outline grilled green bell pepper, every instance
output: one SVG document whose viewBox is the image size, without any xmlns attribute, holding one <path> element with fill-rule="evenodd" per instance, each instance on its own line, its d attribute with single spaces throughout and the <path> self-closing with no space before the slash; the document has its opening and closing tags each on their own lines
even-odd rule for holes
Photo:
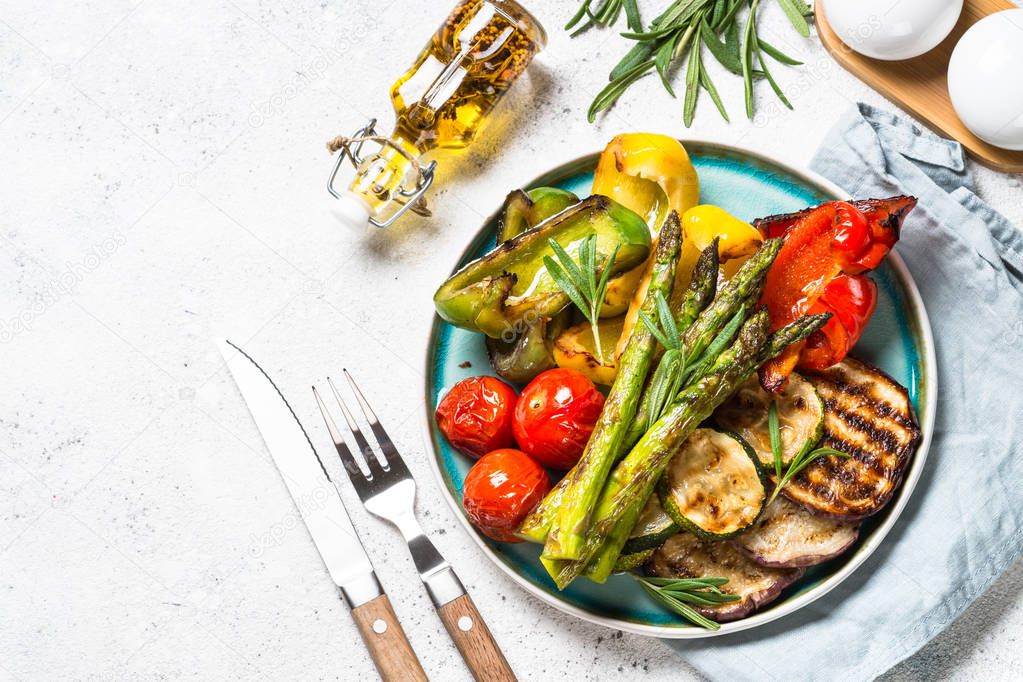
<svg viewBox="0 0 1023 682">
<path fill-rule="evenodd" d="M 526 383 L 544 371 L 556 367 L 552 352 L 553 340 L 567 324 L 571 313 L 566 309 L 551 318 L 529 316 L 524 322 L 526 328 L 516 335 L 514 331 L 497 339 L 486 337 L 486 346 L 491 365 L 499 376 L 509 381 Z M 507 196 L 498 224 L 496 242 L 500 245 L 579 201 L 575 194 L 558 188 L 540 187 L 525 191 L 516 189 Z"/>
<path fill-rule="evenodd" d="M 508 194 L 498 221 L 497 240 L 498 245 L 513 238 L 572 205 L 578 203 L 579 199 L 574 193 L 551 187 L 539 187 L 527 191 L 515 190 Z"/>
<path fill-rule="evenodd" d="M 612 267 L 612 274 L 632 268 L 645 260 L 650 250 L 650 233 L 642 217 L 607 197 L 594 195 L 561 212 L 532 229 L 522 233 L 462 268 L 444 283 L 435 294 L 434 301 L 438 314 L 452 324 L 498 339 L 522 328 L 522 321 L 529 315 L 549 318 L 566 307 L 570 301 L 547 271 L 543 260 L 544 256 L 554 255 L 548 241 L 553 238 L 575 257 L 580 243 L 591 235 L 596 235 L 598 258 L 607 259 L 618 245 L 619 249 Z"/>
</svg>

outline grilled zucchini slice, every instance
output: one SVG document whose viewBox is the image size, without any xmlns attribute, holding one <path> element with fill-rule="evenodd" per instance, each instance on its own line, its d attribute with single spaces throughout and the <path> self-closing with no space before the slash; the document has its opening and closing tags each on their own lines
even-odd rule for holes
<svg viewBox="0 0 1023 682">
<path fill-rule="evenodd" d="M 693 432 L 676 452 L 658 484 L 658 493 L 665 512 L 682 527 L 702 539 L 721 540 L 737 535 L 753 525 L 761 513 L 767 498 L 764 475 L 756 461 L 756 456 L 746 443 L 734 434 L 702 428 Z"/>
<path fill-rule="evenodd" d="M 737 433 L 751 446 L 764 470 L 772 473 L 774 469 L 774 458 L 770 439 L 768 411 L 772 400 L 776 400 L 779 420 L 783 462 L 787 465 L 802 449 L 813 447 L 821 438 L 824 421 L 824 404 L 812 383 L 799 375 L 792 374 L 780 395 L 770 393 L 762 389 L 756 376 L 747 381 L 734 395 L 715 412 L 714 420 L 720 428 Z"/>
<path fill-rule="evenodd" d="M 679 525 L 665 512 L 657 495 L 651 495 L 622 551 L 622 555 L 629 555 L 658 547 L 666 540 L 680 530 Z"/>
<path fill-rule="evenodd" d="M 653 553 L 645 568 L 647 575 L 669 578 L 695 578 L 711 576 L 728 578 L 728 582 L 719 589 L 741 597 L 738 601 L 712 606 L 692 604 L 695 609 L 707 617 L 719 622 L 732 621 L 743 618 L 778 598 L 783 590 L 801 577 L 806 569 L 798 568 L 771 568 L 760 565 L 749 559 L 727 542 L 714 542 L 702 540 L 691 534 L 683 532 L 672 537 Z"/>
</svg>

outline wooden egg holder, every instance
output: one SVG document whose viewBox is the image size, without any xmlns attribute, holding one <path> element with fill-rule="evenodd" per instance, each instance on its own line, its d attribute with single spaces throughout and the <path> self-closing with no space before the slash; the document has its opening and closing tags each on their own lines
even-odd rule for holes
<svg viewBox="0 0 1023 682">
<path fill-rule="evenodd" d="M 1012 151 L 998 148 L 983 141 L 970 132 L 957 116 L 950 101 L 947 85 L 947 70 L 952 51 L 964 32 L 976 22 L 992 13 L 1018 7 L 1008 0 L 966 0 L 959 20 L 949 36 L 933 50 L 913 59 L 898 61 L 883 61 L 860 55 L 844 44 L 829 25 L 818 2 L 815 14 L 819 37 L 827 50 L 841 66 L 927 124 L 938 133 L 961 143 L 971 157 L 981 163 L 998 171 L 1016 173 L 1023 172 L 1023 151 Z"/>
</svg>

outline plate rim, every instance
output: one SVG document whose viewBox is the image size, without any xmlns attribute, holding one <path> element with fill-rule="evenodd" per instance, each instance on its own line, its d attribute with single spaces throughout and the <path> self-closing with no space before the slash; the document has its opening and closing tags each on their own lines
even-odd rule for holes
<svg viewBox="0 0 1023 682">
<path fill-rule="evenodd" d="M 433 440 L 433 428 L 429 406 L 431 398 L 429 381 L 433 376 L 433 360 L 437 326 L 443 322 L 434 312 L 430 328 L 430 338 L 423 355 L 425 402 L 421 415 L 422 434 L 430 453 L 429 464 L 443 497 L 466 532 L 488 559 L 530 595 L 555 609 L 590 623 L 633 634 L 668 639 L 701 639 L 727 635 L 761 626 L 795 612 L 829 593 L 856 571 L 877 549 L 900 518 L 923 473 L 932 440 L 937 403 L 937 367 L 933 336 L 928 313 L 915 281 L 901 256 L 894 249 L 886 260 L 904 286 L 910 306 L 916 310 L 924 347 L 922 355 L 924 383 L 921 438 L 903 482 L 887 516 L 841 568 L 818 585 L 785 601 L 776 608 L 735 621 L 723 623 L 718 631 L 710 631 L 703 628 L 645 624 L 597 614 L 567 602 L 533 584 L 510 567 L 494 552 L 467 519 L 459 503 L 447 488 Z M 687 148 L 715 149 L 730 154 L 748 157 L 783 170 L 838 200 L 850 199 L 850 195 L 836 184 L 813 171 L 742 146 L 700 138 L 677 138 Z M 529 187 L 569 167 L 586 165 L 586 159 L 599 157 L 600 151 L 577 156 L 541 172 L 519 187 Z M 497 216 L 499 208 L 484 219 L 460 253 L 452 272 L 456 271 L 472 245 L 482 237 L 485 229 Z"/>
</svg>

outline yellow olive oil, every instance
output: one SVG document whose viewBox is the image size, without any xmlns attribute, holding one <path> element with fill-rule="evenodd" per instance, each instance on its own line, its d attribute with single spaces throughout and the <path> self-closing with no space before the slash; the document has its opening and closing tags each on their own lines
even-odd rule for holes
<svg viewBox="0 0 1023 682">
<path fill-rule="evenodd" d="M 372 217 L 403 203 L 420 181 L 418 159 L 431 150 L 461 148 L 470 144 L 496 104 L 545 43 L 546 35 L 541 25 L 514 0 L 461 0 L 419 55 L 412 67 L 395 81 L 390 92 L 396 116 L 395 130 L 378 151 L 363 160 L 350 187 L 350 193 L 363 202 Z"/>
</svg>

